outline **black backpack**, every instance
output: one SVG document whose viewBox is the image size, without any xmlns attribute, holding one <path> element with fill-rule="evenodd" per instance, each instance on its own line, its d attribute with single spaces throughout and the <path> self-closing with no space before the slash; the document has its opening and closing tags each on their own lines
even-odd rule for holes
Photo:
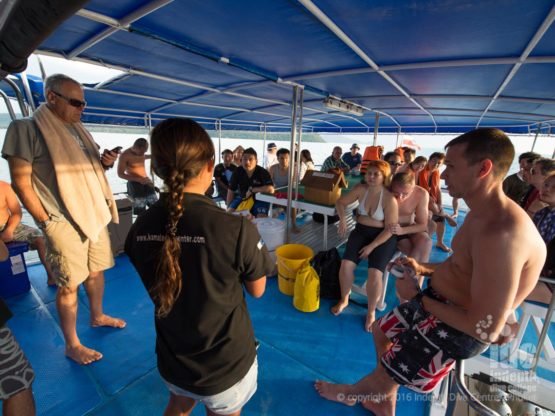
<svg viewBox="0 0 555 416">
<path fill-rule="evenodd" d="M 336 248 L 325 251 L 321 251 L 315 255 L 311 261 L 311 265 L 316 271 L 320 279 L 320 297 L 330 299 L 339 299 L 341 295 L 339 280 L 339 273 L 341 262 L 341 258 Z"/>
</svg>

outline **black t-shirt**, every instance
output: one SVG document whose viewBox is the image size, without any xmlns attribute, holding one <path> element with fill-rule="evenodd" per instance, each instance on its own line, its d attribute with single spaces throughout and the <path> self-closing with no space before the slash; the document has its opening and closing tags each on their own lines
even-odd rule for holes
<svg viewBox="0 0 555 416">
<path fill-rule="evenodd" d="M 253 187 L 258 187 L 268 185 L 273 185 L 271 177 L 268 171 L 260 166 L 257 165 L 250 178 L 249 178 L 245 169 L 241 166 L 237 168 L 232 177 L 229 187 L 232 191 L 236 192 L 239 188 L 240 197 L 245 198 L 248 190 Z"/>
<path fill-rule="evenodd" d="M 169 314 L 163 318 L 155 318 L 158 369 L 163 378 L 177 386 L 199 395 L 212 395 L 224 391 L 244 377 L 253 363 L 256 355 L 253 331 L 245 300 L 242 282 L 254 281 L 271 272 L 273 264 L 255 226 L 245 218 L 227 213 L 218 207 L 207 197 L 194 194 L 185 194 L 184 213 L 178 225 L 177 234 L 182 241 L 180 263 L 183 279 L 182 290 Z M 164 240 L 168 214 L 165 204 L 166 198 L 163 194 L 161 200 L 139 217 L 132 227 L 126 240 L 125 251 L 138 272 L 147 291 L 153 287 L 162 246 Z"/>
<path fill-rule="evenodd" d="M 214 171 L 214 178 L 219 179 L 227 186 L 229 186 L 229 183 L 233 174 L 238 167 L 232 164 L 226 168 L 223 163 L 219 163 L 221 164 L 216 165 Z M 224 191 L 216 180 L 216 184 L 218 191 L 218 195 L 225 198 L 227 190 Z"/>
</svg>

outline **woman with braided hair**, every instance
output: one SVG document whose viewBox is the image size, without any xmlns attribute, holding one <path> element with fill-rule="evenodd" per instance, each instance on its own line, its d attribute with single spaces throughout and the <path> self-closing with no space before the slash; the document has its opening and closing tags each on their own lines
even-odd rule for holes
<svg viewBox="0 0 555 416">
<path fill-rule="evenodd" d="M 153 170 L 164 182 L 166 191 L 155 205 L 137 219 L 128 236 L 125 250 L 136 269 L 155 306 L 156 348 L 159 371 L 170 392 L 170 399 L 164 415 L 189 415 L 197 402 L 204 403 L 208 415 L 239 415 L 242 408 L 257 390 L 257 367 L 255 339 L 242 288 L 254 297 L 261 297 L 265 289 L 266 274 L 273 269 L 273 264 L 255 226 L 246 218 L 229 214 L 215 205 L 204 193 L 212 181 L 214 165 L 214 147 L 211 139 L 204 129 L 194 121 L 186 119 L 168 119 L 157 125 L 151 132 L 152 162 Z"/>
</svg>

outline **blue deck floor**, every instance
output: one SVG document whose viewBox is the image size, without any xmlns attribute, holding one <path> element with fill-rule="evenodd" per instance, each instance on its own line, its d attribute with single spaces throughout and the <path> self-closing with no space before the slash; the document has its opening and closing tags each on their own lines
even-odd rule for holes
<svg viewBox="0 0 555 416">
<path fill-rule="evenodd" d="M 32 287 L 31 292 L 8 299 L 8 303 L 14 314 L 8 324 L 25 351 L 36 372 L 36 379 L 33 386 L 38 414 L 52 416 L 107 415 L 161 415 L 169 396 L 157 372 L 154 345 L 153 308 L 141 282 L 125 256 L 116 258 L 116 267 L 106 272 L 105 312 L 124 318 L 128 324 L 124 330 L 90 328 L 88 324 L 88 307 L 85 294 L 81 291 L 79 302 L 78 331 L 83 343 L 102 352 L 103 359 L 88 366 L 80 366 L 65 358 L 63 341 L 55 307 L 55 289 L 46 286 L 46 275 L 41 265 L 28 268 Z M 322 300 L 319 311 L 309 314 L 299 312 L 292 307 L 292 298 L 279 293 L 275 279 L 269 279 L 265 295 L 260 299 L 247 299 L 256 334 L 261 344 L 259 351 L 259 380 L 258 391 L 244 409 L 243 415 L 356 415 L 369 414 L 360 407 L 349 408 L 321 399 L 312 387 L 315 379 L 352 383 L 371 371 L 376 365 L 372 336 L 363 331 L 366 309 L 353 303 L 339 318 L 328 313 L 332 301 Z M 428 404 L 424 396 L 402 389 L 404 399 L 398 403 L 397 415 L 423 415 Z M 387 301 L 389 309 L 397 303 L 393 289 L 394 279 L 390 279 Z M 445 258 L 446 254 L 434 248 L 432 261 L 439 261 Z M 357 270 L 357 280 L 363 279 L 367 270 L 364 262 Z M 204 411 L 199 406 L 192 415 L 203 415 Z"/>
</svg>

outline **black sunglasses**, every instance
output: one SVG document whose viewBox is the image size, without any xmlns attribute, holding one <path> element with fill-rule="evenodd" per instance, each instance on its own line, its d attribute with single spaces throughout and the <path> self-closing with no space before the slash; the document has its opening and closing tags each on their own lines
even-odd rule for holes
<svg viewBox="0 0 555 416">
<path fill-rule="evenodd" d="M 72 106 L 78 108 L 82 107 L 86 107 L 87 103 L 86 101 L 82 101 L 77 99 L 71 98 L 69 98 L 55 91 L 51 90 L 54 94 L 65 100 Z"/>
</svg>

